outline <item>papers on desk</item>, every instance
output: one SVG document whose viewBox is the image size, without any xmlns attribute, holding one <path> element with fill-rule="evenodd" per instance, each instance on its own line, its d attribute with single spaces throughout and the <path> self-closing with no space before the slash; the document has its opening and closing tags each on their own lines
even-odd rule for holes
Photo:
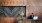
<svg viewBox="0 0 42 23">
<path fill-rule="evenodd" d="M 38 16 L 34 16 L 33 19 L 33 20 L 37 20 L 38 18 Z"/>
</svg>

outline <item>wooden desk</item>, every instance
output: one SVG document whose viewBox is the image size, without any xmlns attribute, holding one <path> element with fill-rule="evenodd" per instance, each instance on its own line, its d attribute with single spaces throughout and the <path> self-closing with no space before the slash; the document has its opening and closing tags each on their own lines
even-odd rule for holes
<svg viewBox="0 0 42 23">
<path fill-rule="evenodd" d="M 26 19 L 22 18 L 19 20 L 19 23 L 42 23 L 42 20 L 36 20 L 28 19 L 24 18 Z"/>
<path fill-rule="evenodd" d="M 32 20 L 28 19 L 27 21 L 26 19 L 26 23 L 42 23 L 42 20 Z"/>
<path fill-rule="evenodd" d="M 6 17 L 4 18 L 0 18 L 0 23 L 12 23 L 17 21 L 17 18 L 11 17 Z"/>
</svg>

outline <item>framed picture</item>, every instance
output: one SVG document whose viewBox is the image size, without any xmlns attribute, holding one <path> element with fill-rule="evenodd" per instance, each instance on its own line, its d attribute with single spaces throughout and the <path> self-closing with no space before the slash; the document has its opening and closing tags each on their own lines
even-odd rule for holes
<svg viewBox="0 0 42 23">
<path fill-rule="evenodd" d="M 23 17 L 26 17 L 26 6 L 0 6 L 0 17 L 22 17 L 20 15 L 23 15 Z M 22 14 L 22 13 L 23 13 L 24 14 Z"/>
</svg>

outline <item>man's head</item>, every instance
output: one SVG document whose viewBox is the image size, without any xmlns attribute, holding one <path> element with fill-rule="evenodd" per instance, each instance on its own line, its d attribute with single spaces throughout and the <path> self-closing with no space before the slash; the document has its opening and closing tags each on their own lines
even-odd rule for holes
<svg viewBox="0 0 42 23">
<path fill-rule="evenodd" d="M 32 14 L 33 14 L 33 13 L 32 12 Z"/>
</svg>

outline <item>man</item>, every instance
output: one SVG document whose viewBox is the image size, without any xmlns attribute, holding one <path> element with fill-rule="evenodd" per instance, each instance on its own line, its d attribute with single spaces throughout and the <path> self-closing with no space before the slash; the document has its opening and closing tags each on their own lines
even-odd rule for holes
<svg viewBox="0 0 42 23">
<path fill-rule="evenodd" d="M 33 19 L 34 16 L 33 13 L 28 17 L 26 18 L 28 19 Z"/>
</svg>

